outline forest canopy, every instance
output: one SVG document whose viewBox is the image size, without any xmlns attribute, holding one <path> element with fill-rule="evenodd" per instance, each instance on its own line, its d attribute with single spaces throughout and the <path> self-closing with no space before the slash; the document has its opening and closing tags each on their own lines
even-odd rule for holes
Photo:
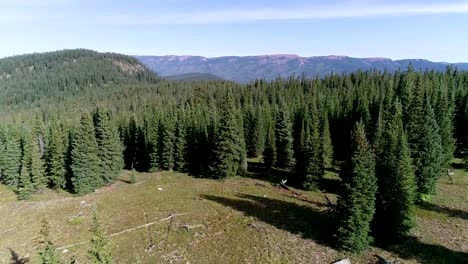
<svg viewBox="0 0 468 264">
<path fill-rule="evenodd" d="M 1 182 L 13 188 L 21 199 L 28 199 L 30 195 L 44 188 L 63 189 L 78 194 L 89 193 L 104 185 L 113 183 L 122 168 L 144 171 L 175 170 L 205 177 L 224 178 L 247 172 L 247 158 L 260 157 L 267 168 L 280 168 L 291 172 L 289 182 L 310 190 L 320 189 L 324 170 L 338 164 L 344 164 L 341 175 L 345 188 L 342 197 L 355 197 L 359 204 L 349 204 L 349 200 L 340 200 L 338 208 L 344 219 L 366 219 L 352 228 L 341 222 L 339 232 L 344 237 L 348 234 L 360 234 L 356 248 L 351 248 L 354 241 L 342 239 L 346 249 L 360 251 L 369 244 L 368 231 L 373 228 L 372 221 L 388 226 L 388 230 L 377 230 L 375 234 L 388 237 L 390 231 L 396 240 L 407 233 L 414 223 L 413 204 L 427 199 L 436 194 L 437 179 L 445 174 L 455 152 L 466 149 L 468 135 L 464 126 L 468 120 L 468 73 L 450 67 L 444 72 L 418 70 L 411 67 L 396 72 L 360 71 L 349 74 L 333 74 L 323 77 L 292 76 L 271 81 L 257 80 L 244 85 L 222 80 L 182 82 L 164 80 L 153 74 L 130 56 L 84 50 L 66 50 L 58 52 L 18 56 L 0 60 L 0 160 Z M 352 216 L 361 203 L 368 206 L 366 214 Z M 394 219 L 384 217 L 393 211 L 398 211 Z M 360 191 L 368 193 L 368 197 L 359 196 Z M 394 197 L 402 197 L 396 203 Z"/>
</svg>

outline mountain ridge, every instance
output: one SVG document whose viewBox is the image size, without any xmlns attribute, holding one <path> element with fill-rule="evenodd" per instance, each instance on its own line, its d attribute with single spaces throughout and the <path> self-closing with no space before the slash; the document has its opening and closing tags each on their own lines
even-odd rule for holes
<svg viewBox="0 0 468 264">
<path fill-rule="evenodd" d="M 333 73 L 348 73 L 360 70 L 369 70 L 374 69 L 381 70 L 396 71 L 400 69 L 406 69 L 411 63 L 416 70 L 427 70 L 444 71 L 446 67 L 452 65 L 457 68 L 463 70 L 468 70 L 468 63 L 458 63 L 434 62 L 424 59 L 411 59 L 393 60 L 389 58 L 379 57 L 357 58 L 346 56 L 336 55 L 304 57 L 294 54 L 271 54 L 271 55 L 237 56 L 208 57 L 192 55 L 139 56 L 133 56 L 139 61 L 152 71 L 162 76 L 186 74 L 195 72 L 213 74 L 227 80 L 243 83 L 256 79 L 265 79 L 270 80 L 280 77 L 286 77 L 292 74 L 300 75 L 304 74 L 310 77 L 318 75 L 323 76 Z"/>
</svg>

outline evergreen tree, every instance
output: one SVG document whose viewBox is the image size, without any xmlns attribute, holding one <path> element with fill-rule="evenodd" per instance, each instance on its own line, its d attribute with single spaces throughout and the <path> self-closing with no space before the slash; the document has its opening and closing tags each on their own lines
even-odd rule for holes
<svg viewBox="0 0 468 264">
<path fill-rule="evenodd" d="M 26 199 L 30 194 L 39 189 L 45 187 L 44 169 L 44 165 L 40 155 L 39 145 L 33 138 L 29 131 L 25 131 L 21 139 L 22 155 L 20 177 L 20 181 L 18 185 L 19 194 L 22 198 L 20 199 Z"/>
<path fill-rule="evenodd" d="M 310 154 L 310 121 L 298 115 L 296 116 L 295 125 L 294 153 L 295 159 L 295 171 L 297 178 L 299 184 L 303 185 L 305 181 L 306 168 Z"/>
<path fill-rule="evenodd" d="M 415 73 L 412 64 L 409 64 L 408 68 L 401 81 L 398 88 L 398 96 L 400 99 L 402 104 L 403 120 L 404 124 L 408 124 L 414 120 L 414 116 L 419 114 L 417 111 L 415 112 L 414 98 L 416 86 L 416 81 L 418 81 L 418 92 L 421 91 L 421 80 L 417 78 L 417 73 Z M 421 96 L 421 94 L 417 94 L 416 96 Z M 416 100 L 420 100 L 417 97 Z M 416 108 L 419 110 L 422 108 Z"/>
<path fill-rule="evenodd" d="M 275 134 L 276 154 L 276 167 L 288 169 L 292 167 L 293 161 L 293 140 L 291 131 L 291 127 L 289 114 L 283 109 L 278 112 L 276 120 Z"/>
<path fill-rule="evenodd" d="M 259 156 L 262 152 L 264 147 L 264 141 L 265 135 L 263 127 L 264 126 L 262 113 L 257 109 L 254 108 L 252 104 L 249 104 L 246 109 L 244 115 L 244 131 L 247 154 L 247 157 L 251 158 Z"/>
<path fill-rule="evenodd" d="M 148 131 L 148 137 L 149 143 L 148 141 L 150 151 L 149 162 L 149 171 L 151 172 L 155 172 L 159 170 L 160 163 L 159 158 L 160 152 L 158 148 L 160 147 L 160 138 L 159 140 L 160 134 L 159 130 L 160 128 L 160 122 L 158 117 L 153 117 L 151 121 L 150 120 L 150 125 Z"/>
<path fill-rule="evenodd" d="M 237 152 L 236 159 L 237 164 L 238 162 L 238 167 L 237 174 L 240 175 L 244 175 L 248 172 L 248 168 L 247 153 L 245 139 L 243 127 L 243 120 L 242 115 L 239 114 L 237 118 L 239 121 L 238 125 L 239 137 L 237 138 L 236 147 Z"/>
<path fill-rule="evenodd" d="M 123 147 L 118 132 L 117 128 L 112 122 L 110 114 L 98 108 L 94 114 L 94 120 L 96 136 L 96 140 L 99 148 L 98 156 L 100 160 L 100 172 L 103 182 L 107 184 L 114 182 L 117 178 L 121 170 L 124 166 L 123 155 Z"/>
<path fill-rule="evenodd" d="M 276 151 L 275 138 L 274 133 L 275 135 L 274 129 L 273 122 L 274 121 L 270 120 L 267 131 L 266 136 L 265 143 L 265 147 L 263 153 L 263 161 L 267 170 L 267 172 L 270 172 L 273 166 L 276 162 Z"/>
<path fill-rule="evenodd" d="M 342 192 L 338 200 L 337 207 L 338 228 L 337 229 L 337 244 L 340 248 L 358 253 L 366 249 L 372 241 L 370 234 L 370 223 L 373 218 L 375 211 L 375 198 L 377 190 L 377 181 L 375 175 L 375 164 L 370 145 L 367 141 L 363 123 L 358 122 L 352 132 L 352 156 L 343 169 L 341 173 L 343 184 Z"/>
<path fill-rule="evenodd" d="M 434 195 L 436 192 L 436 186 L 438 177 L 442 175 L 444 158 L 439 131 L 439 128 L 436 121 L 434 112 L 429 102 L 427 101 L 425 111 L 425 121 L 422 127 L 420 128 L 421 132 L 421 137 L 415 146 L 413 153 L 417 186 L 418 198 L 419 200 L 423 200 L 429 195 Z"/>
<path fill-rule="evenodd" d="M 98 219 L 98 214 L 95 206 L 93 209 L 93 214 L 91 227 L 91 231 L 93 234 L 88 251 L 88 255 L 91 262 L 95 264 L 106 264 L 113 263 L 108 239 L 106 233 Z"/>
<path fill-rule="evenodd" d="M 376 212 L 373 224 L 373 229 L 377 237 L 381 242 L 388 243 L 393 243 L 408 235 L 411 229 L 415 224 L 415 210 L 414 206 L 415 196 L 415 182 L 410 153 L 405 133 L 403 128 L 401 103 L 397 100 L 393 105 L 391 110 L 386 111 L 384 118 L 382 133 L 376 155 L 376 169 L 378 188 L 376 207 Z"/>
<path fill-rule="evenodd" d="M 425 120 L 425 110 L 424 110 L 426 99 L 425 86 L 424 88 L 422 77 L 418 74 L 416 80 L 413 90 L 412 97 L 411 96 L 412 101 L 409 102 L 409 106 L 403 106 L 408 109 L 406 114 L 408 115 L 403 117 L 405 121 L 404 124 L 406 126 L 406 130 L 408 134 L 408 141 L 412 154 L 413 160 L 415 153 L 419 151 L 418 146 L 423 135 L 421 128 L 424 124 Z"/>
<path fill-rule="evenodd" d="M 98 155 L 98 147 L 95 136 L 95 132 L 92 119 L 90 113 L 83 113 L 80 120 L 80 123 L 75 132 L 72 139 L 71 162 L 71 168 L 73 175 L 72 181 L 73 187 L 73 191 L 78 194 L 85 194 L 93 191 L 102 185 L 103 181 L 100 172 L 100 161 Z"/>
<path fill-rule="evenodd" d="M 175 131 L 174 150 L 174 169 L 183 173 L 186 169 L 187 150 L 186 133 L 185 120 L 182 119 L 182 117 L 179 117 L 177 123 Z"/>
<path fill-rule="evenodd" d="M 318 188 L 319 182 L 324 173 L 323 167 L 322 166 L 323 162 L 322 157 L 321 141 L 320 137 L 318 113 L 314 106 L 312 113 L 313 112 L 310 123 L 307 128 L 305 135 L 304 142 L 304 150 L 303 154 L 305 158 L 304 179 L 303 183 L 305 189 L 314 190 Z"/>
<path fill-rule="evenodd" d="M 331 138 L 329 124 L 328 115 L 326 112 L 323 116 L 321 130 L 321 139 L 322 167 L 325 168 L 329 168 L 332 166 L 333 156 L 333 148 Z"/>
<path fill-rule="evenodd" d="M 50 233 L 49 226 L 48 222 L 44 219 L 43 221 L 42 228 L 40 232 L 43 237 L 42 244 L 40 248 L 39 249 L 38 253 L 40 257 L 41 264 L 58 264 L 62 263 L 58 257 L 58 253 L 50 237 Z"/>
<path fill-rule="evenodd" d="M 443 153 L 443 167 L 448 168 L 453 158 L 453 155 L 455 151 L 455 144 L 456 142 L 453 134 L 454 126 L 454 121 L 453 123 L 454 115 L 454 102 L 450 99 L 447 91 L 441 87 L 441 90 L 438 101 L 436 115 L 440 133 L 441 142 Z"/>
<path fill-rule="evenodd" d="M 30 198 L 32 193 L 34 192 L 34 186 L 32 182 L 31 177 L 28 166 L 28 161 L 24 159 L 23 158 L 22 162 L 20 175 L 17 188 L 17 198 L 20 200 L 25 200 Z"/>
<path fill-rule="evenodd" d="M 159 154 L 159 165 L 160 169 L 167 170 L 172 170 L 174 166 L 175 138 L 175 125 L 176 121 L 172 114 L 171 116 L 167 116 L 160 120 L 159 135 L 159 142 L 158 146 Z"/>
<path fill-rule="evenodd" d="M 130 180 L 130 184 L 135 184 L 137 180 L 136 179 L 136 173 L 135 169 L 132 169 L 131 171 Z"/>
<path fill-rule="evenodd" d="M 11 130 L 7 132 L 6 139 L 5 150 L 3 160 L 2 177 L 5 184 L 11 187 L 17 187 L 18 183 L 19 183 L 20 173 L 22 162 L 22 152 L 20 138 L 15 130 Z"/>
<path fill-rule="evenodd" d="M 219 124 L 214 140 L 213 145 L 214 146 L 213 153 L 211 160 L 210 170 L 214 178 L 224 178 L 236 175 L 239 168 L 239 146 L 238 144 L 240 133 L 236 116 L 234 99 L 231 91 L 228 91 L 225 97 L 225 102 L 221 106 L 221 112 Z"/>
<path fill-rule="evenodd" d="M 66 188 L 65 169 L 65 158 L 64 141 L 61 129 L 60 129 L 56 123 L 50 125 L 48 143 L 46 149 L 46 170 L 48 177 L 49 185 L 55 189 L 62 188 Z"/>
<path fill-rule="evenodd" d="M 131 169 L 135 167 L 135 163 L 137 162 L 137 137 L 138 129 L 136 121 L 133 115 L 128 118 L 127 122 L 123 125 L 122 132 L 124 140 L 125 149 L 124 150 L 124 159 L 126 169 Z"/>
</svg>

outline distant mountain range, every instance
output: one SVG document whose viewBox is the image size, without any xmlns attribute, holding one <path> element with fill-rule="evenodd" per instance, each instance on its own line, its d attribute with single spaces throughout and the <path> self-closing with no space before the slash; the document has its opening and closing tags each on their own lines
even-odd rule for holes
<svg viewBox="0 0 468 264">
<path fill-rule="evenodd" d="M 169 80 L 186 81 L 206 80 L 222 80 L 222 78 L 216 75 L 208 73 L 203 73 L 195 72 L 193 73 L 187 73 L 174 75 L 164 76 L 164 78 Z"/>
<path fill-rule="evenodd" d="M 224 57 L 208 58 L 200 56 L 135 56 L 139 61 L 145 65 L 151 70 L 163 77 L 168 76 L 178 76 L 182 75 L 183 80 L 190 80 L 194 78 L 198 80 L 218 78 L 244 83 L 254 79 L 263 78 L 269 80 L 273 79 L 279 76 L 284 77 L 294 74 L 299 75 L 303 73 L 310 77 L 318 75 L 323 76 L 332 73 L 347 73 L 356 71 L 360 69 L 365 70 L 373 69 L 395 71 L 399 69 L 406 69 L 410 63 L 418 70 L 432 69 L 438 71 L 444 71 L 449 64 L 463 70 L 468 70 L 468 63 L 457 63 L 453 64 L 441 62 L 432 62 L 427 60 L 421 59 L 392 60 L 387 58 L 355 58 L 344 56 L 329 56 L 301 57 L 297 55 L 277 54 L 279 55 L 246 56 L 242 57 L 236 56 L 228 56 Z M 174 80 L 179 78 L 170 77 Z"/>
</svg>

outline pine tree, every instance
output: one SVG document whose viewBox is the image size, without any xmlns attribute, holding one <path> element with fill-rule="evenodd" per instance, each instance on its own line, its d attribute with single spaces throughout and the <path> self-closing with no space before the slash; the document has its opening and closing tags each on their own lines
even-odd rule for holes
<svg viewBox="0 0 468 264">
<path fill-rule="evenodd" d="M 46 149 L 46 170 L 48 177 L 49 185 L 55 189 L 62 188 L 66 188 L 65 169 L 65 158 L 64 139 L 61 130 L 55 122 L 54 122 L 49 129 L 49 133 L 48 142 Z"/>
<path fill-rule="evenodd" d="M 264 125 L 262 121 L 263 121 L 262 113 L 257 109 L 254 108 L 252 104 L 249 104 L 246 109 L 244 115 L 244 131 L 247 154 L 247 157 L 251 158 L 259 156 L 262 152 L 264 147 L 264 139 L 265 135 L 263 128 Z"/>
<path fill-rule="evenodd" d="M 278 112 L 276 122 L 275 133 L 276 155 L 276 167 L 288 169 L 293 165 L 293 140 L 291 131 L 291 127 L 289 115 L 284 109 Z"/>
<path fill-rule="evenodd" d="M 2 177 L 5 184 L 11 187 L 17 187 L 19 181 L 21 168 L 22 158 L 22 152 L 20 138 L 15 130 L 11 130 L 7 132 L 6 137 L 5 151 L 3 159 Z"/>
<path fill-rule="evenodd" d="M 338 200 L 337 207 L 337 216 L 338 220 L 337 235 L 337 246 L 343 249 L 359 253 L 366 249 L 372 241 L 370 234 L 370 224 L 375 212 L 375 198 L 377 190 L 377 181 L 375 175 L 375 164 L 370 145 L 366 138 L 366 133 L 362 122 L 358 122 L 352 132 L 352 156 L 343 169 L 341 173 L 343 184 L 342 192 Z"/>
<path fill-rule="evenodd" d="M 175 125 L 176 121 L 172 114 L 171 116 L 167 116 L 160 120 L 159 135 L 159 142 L 158 146 L 159 154 L 159 167 L 164 170 L 172 170 L 174 166 L 174 154 L 175 148 L 174 150 L 175 134 Z"/>
<path fill-rule="evenodd" d="M 404 122 L 408 136 L 408 141 L 412 154 L 414 160 L 414 153 L 418 152 L 418 145 L 423 133 L 420 128 L 424 125 L 425 119 L 425 110 L 424 110 L 426 98 L 425 87 L 421 76 L 417 75 L 411 98 L 412 99 L 409 103 L 409 106 L 403 106 L 408 109 L 406 111 L 406 116 L 403 116 Z"/>
<path fill-rule="evenodd" d="M 159 130 L 160 128 L 160 122 L 158 117 L 154 116 L 150 121 L 150 125 L 148 131 L 148 137 L 149 143 L 148 141 L 150 151 L 149 170 L 151 172 L 155 172 L 159 170 L 160 163 L 159 159 L 160 151 L 159 152 L 160 138 L 159 140 L 160 134 Z"/>
<path fill-rule="evenodd" d="M 58 257 L 58 253 L 50 237 L 50 233 L 49 226 L 48 222 L 44 219 L 43 221 L 42 228 L 40 232 L 43 237 L 42 244 L 40 248 L 39 249 L 38 253 L 40 257 L 41 264 L 58 264 L 62 263 Z"/>
<path fill-rule="evenodd" d="M 314 106 L 312 113 L 311 121 L 308 126 L 308 129 L 305 134 L 304 143 L 304 151 L 303 155 L 305 156 L 304 180 L 303 185 L 305 189 L 311 190 L 315 190 L 318 188 L 320 179 L 323 177 L 324 171 L 322 166 L 323 162 L 322 158 L 321 143 L 319 127 L 319 122 L 318 113 Z"/>
<path fill-rule="evenodd" d="M 454 101 L 449 99 L 448 91 L 445 89 L 441 89 L 437 105 L 436 118 L 437 116 L 437 122 L 440 129 L 440 133 L 441 143 L 443 151 L 443 167 L 448 168 L 453 157 L 455 150 L 455 144 L 456 142 L 453 134 L 454 126 L 454 121 L 453 123 L 454 115 Z"/>
<path fill-rule="evenodd" d="M 322 167 L 325 168 L 329 168 L 332 166 L 333 156 L 333 148 L 331 138 L 329 125 L 328 114 L 324 113 L 322 120 L 321 133 L 321 139 Z"/>
<path fill-rule="evenodd" d="M 131 171 L 130 180 L 130 184 L 135 184 L 137 180 L 136 177 L 136 173 L 135 169 L 132 169 Z"/>
<path fill-rule="evenodd" d="M 28 167 L 28 163 L 30 163 L 25 159 L 23 159 L 22 162 L 21 166 L 21 170 L 17 188 L 17 198 L 20 200 L 25 200 L 30 198 L 32 193 L 34 193 L 34 186 L 32 182 L 30 172 Z"/>
<path fill-rule="evenodd" d="M 239 146 L 238 144 L 240 133 L 236 116 L 234 99 L 231 91 L 228 91 L 225 97 L 225 102 L 221 106 L 219 126 L 215 135 L 213 146 L 214 146 L 213 153 L 210 164 L 211 175 L 215 178 L 224 178 L 236 175 L 239 168 Z"/>
<path fill-rule="evenodd" d="M 108 184 L 114 182 L 117 178 L 121 170 L 124 166 L 123 155 L 123 148 L 117 128 L 113 123 L 110 116 L 110 113 L 98 108 L 94 114 L 94 120 L 96 136 L 96 140 L 99 148 L 98 156 L 100 160 L 100 174 L 104 183 Z"/>
<path fill-rule="evenodd" d="M 38 190 L 46 187 L 45 166 L 44 160 L 42 159 L 40 142 L 35 140 L 29 143 L 31 144 L 30 163 L 29 165 L 30 167 L 31 180 L 33 184 L 33 189 Z"/>
<path fill-rule="evenodd" d="M 412 228 L 415 224 L 415 210 L 414 206 L 415 198 L 415 182 L 410 152 L 405 133 L 403 128 L 401 103 L 397 100 L 393 105 L 391 110 L 386 111 L 384 117 L 382 133 L 376 155 L 376 170 L 378 186 L 376 213 L 373 223 L 373 229 L 377 237 L 381 242 L 388 243 L 393 243 L 407 236 Z"/>
<path fill-rule="evenodd" d="M 73 191 L 78 194 L 84 194 L 89 193 L 101 186 L 103 182 L 100 173 L 100 161 L 98 155 L 98 147 L 95 136 L 95 132 L 92 119 L 90 113 L 83 113 L 80 120 L 80 123 L 75 132 L 72 139 L 71 162 L 71 168 L 73 175 L 72 181 L 73 187 Z"/>
<path fill-rule="evenodd" d="M 398 96 L 400 99 L 402 104 L 403 120 L 404 124 L 408 124 L 414 120 L 414 115 L 419 114 L 413 110 L 415 110 L 414 99 L 414 95 L 416 87 L 416 81 L 418 81 L 417 88 L 420 92 L 421 86 L 421 81 L 417 77 L 417 73 L 415 73 L 412 64 L 410 64 L 401 81 L 398 88 Z M 416 95 L 420 97 L 420 94 Z"/>
<path fill-rule="evenodd" d="M 307 144 L 310 144 L 310 121 L 301 115 L 307 115 L 305 109 L 302 114 L 297 114 L 295 120 L 295 126 L 294 130 L 295 130 L 294 146 L 295 166 L 295 171 L 297 178 L 298 184 L 304 185 L 305 180 L 305 173 L 308 160 L 310 154 L 308 153 L 310 146 Z"/>
<path fill-rule="evenodd" d="M 237 162 L 238 166 L 237 174 L 240 175 L 245 175 L 248 171 L 247 151 L 246 146 L 244 133 L 243 126 L 243 119 L 241 114 L 239 112 L 237 119 L 239 120 L 238 125 L 239 136 L 237 137 L 237 141 L 235 145 L 237 152 L 235 162 Z"/>
<path fill-rule="evenodd" d="M 93 209 L 93 214 L 91 227 L 91 231 L 93 234 L 88 251 L 88 255 L 91 262 L 95 264 L 104 264 L 113 263 L 110 248 L 109 242 L 105 231 L 101 225 L 98 216 L 97 209 L 95 206 Z"/>
<path fill-rule="evenodd" d="M 440 138 L 439 129 L 434 112 L 429 102 L 427 102 L 425 109 L 425 121 L 423 125 L 420 129 L 421 133 L 421 137 L 415 146 L 413 153 L 417 186 L 418 198 L 419 201 L 425 200 L 428 195 L 434 195 L 436 192 L 436 186 L 438 177 L 442 175 L 442 168 L 444 160 L 443 151 Z"/>
<path fill-rule="evenodd" d="M 186 133 L 185 120 L 184 120 L 180 117 L 179 116 L 177 123 L 175 131 L 174 150 L 174 169 L 177 171 L 184 172 L 186 169 L 187 149 L 186 151 L 187 146 L 186 137 Z"/>
<path fill-rule="evenodd" d="M 263 153 L 263 161 L 267 170 L 268 174 L 270 172 L 273 166 L 276 162 L 276 151 L 275 138 L 274 133 L 275 135 L 274 129 L 273 122 L 274 121 L 270 120 L 267 131 L 266 136 L 265 143 L 265 147 Z"/>
</svg>

